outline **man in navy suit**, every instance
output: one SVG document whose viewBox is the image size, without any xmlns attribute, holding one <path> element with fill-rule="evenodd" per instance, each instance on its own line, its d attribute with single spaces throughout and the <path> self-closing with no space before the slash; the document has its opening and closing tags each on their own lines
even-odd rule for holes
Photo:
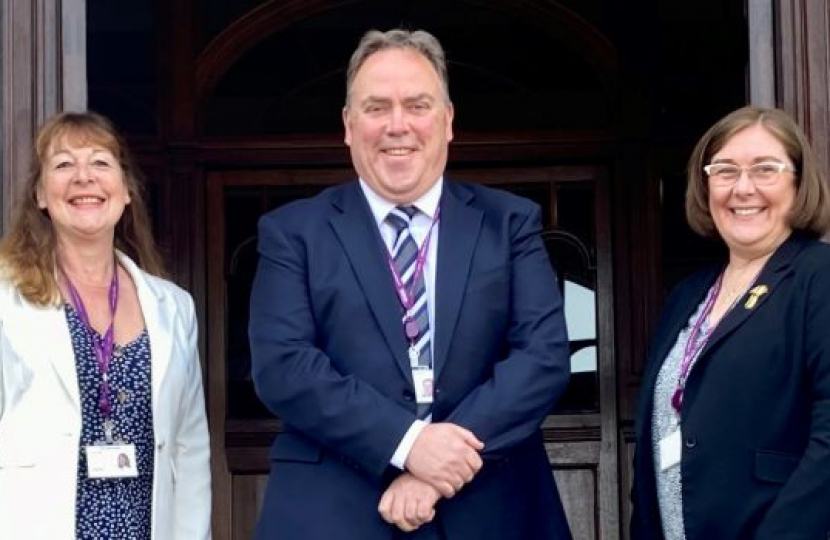
<svg viewBox="0 0 830 540">
<path fill-rule="evenodd" d="M 256 391 L 265 405 L 285 423 L 270 452 L 271 473 L 255 538 L 375 540 L 401 538 L 460 540 L 525 540 L 571 538 L 541 437 L 540 424 L 565 389 L 569 376 L 569 353 L 562 302 L 540 234 L 540 209 L 528 200 L 482 186 L 452 182 L 444 178 L 453 119 L 443 50 L 436 39 L 424 31 L 367 32 L 350 60 L 343 117 L 346 141 L 359 179 L 327 190 L 311 199 L 294 202 L 264 216 L 259 225 L 260 260 L 251 297 L 250 335 Z"/>
</svg>

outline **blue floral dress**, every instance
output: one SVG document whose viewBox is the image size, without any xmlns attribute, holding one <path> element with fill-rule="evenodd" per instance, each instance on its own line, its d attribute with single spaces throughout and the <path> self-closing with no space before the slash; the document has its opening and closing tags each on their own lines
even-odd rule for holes
<svg viewBox="0 0 830 540">
<path fill-rule="evenodd" d="M 103 419 L 98 404 L 101 375 L 90 337 L 73 306 L 66 305 L 65 310 L 76 360 L 82 407 L 82 420 L 76 501 L 76 538 L 86 540 L 149 540 L 151 536 L 152 497 L 154 458 L 153 449 L 152 396 L 149 337 L 145 329 L 135 340 L 124 346 L 117 346 L 109 367 L 109 378 L 114 425 L 113 436 L 116 441 L 135 444 L 138 478 L 88 479 L 85 447 L 104 440 Z M 103 339 L 96 333 L 96 339 Z"/>
</svg>

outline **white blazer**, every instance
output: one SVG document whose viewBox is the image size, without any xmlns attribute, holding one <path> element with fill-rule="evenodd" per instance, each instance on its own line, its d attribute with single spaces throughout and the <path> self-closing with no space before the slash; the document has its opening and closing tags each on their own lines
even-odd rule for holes
<svg viewBox="0 0 830 540">
<path fill-rule="evenodd" d="M 0 536 L 4 540 L 71 540 L 75 538 L 75 509 L 81 418 L 81 408 L 74 353 L 63 308 L 30 305 L 9 282 L 0 279 Z M 134 280 L 151 345 L 152 408 L 155 449 L 152 521 L 153 540 L 199 540 L 210 539 L 210 497 L 209 440 L 197 343 L 197 325 L 191 296 L 176 285 L 143 272 L 127 257 L 119 252 L 118 259 Z"/>
</svg>

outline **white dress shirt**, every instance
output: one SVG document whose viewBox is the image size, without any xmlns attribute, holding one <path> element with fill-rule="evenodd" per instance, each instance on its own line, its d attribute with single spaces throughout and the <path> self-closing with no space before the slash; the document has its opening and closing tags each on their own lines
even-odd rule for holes
<svg viewBox="0 0 830 540">
<path fill-rule="evenodd" d="M 439 206 L 443 185 L 443 177 L 440 177 L 427 192 L 411 204 L 419 210 L 411 219 L 409 229 L 418 246 L 422 246 L 432 226 L 432 231 L 424 266 L 424 277 L 427 296 L 427 304 L 431 335 L 430 346 L 434 351 L 434 330 L 435 282 L 440 221 L 432 225 Z M 392 249 L 397 233 L 393 225 L 385 221 L 389 213 L 397 204 L 384 199 L 374 191 L 364 180 L 360 178 L 360 186 L 367 200 L 379 230 L 388 250 Z M 403 437 L 389 463 L 403 470 L 404 465 L 415 440 L 430 420 L 429 416 L 424 420 L 415 420 Z"/>
</svg>

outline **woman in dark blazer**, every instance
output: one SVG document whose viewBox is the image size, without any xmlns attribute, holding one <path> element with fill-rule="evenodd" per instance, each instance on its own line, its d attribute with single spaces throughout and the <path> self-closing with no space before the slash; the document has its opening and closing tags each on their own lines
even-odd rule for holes
<svg viewBox="0 0 830 540">
<path fill-rule="evenodd" d="M 721 119 L 699 140 L 689 162 L 686 208 L 690 226 L 700 234 L 718 236 L 728 247 L 728 259 L 685 280 L 669 297 L 653 340 L 638 405 L 631 538 L 705 540 L 730 539 L 822 539 L 830 537 L 830 246 L 817 240 L 830 226 L 829 190 L 803 133 L 787 115 L 779 110 L 745 107 Z"/>
</svg>

